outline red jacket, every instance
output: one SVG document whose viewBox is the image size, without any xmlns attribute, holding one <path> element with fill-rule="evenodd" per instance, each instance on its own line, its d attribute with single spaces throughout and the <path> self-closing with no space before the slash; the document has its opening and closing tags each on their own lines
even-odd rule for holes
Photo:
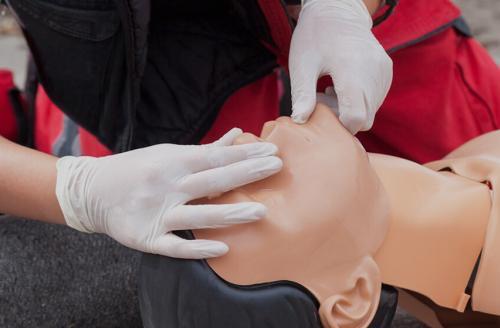
<svg viewBox="0 0 500 328">
<path fill-rule="evenodd" d="M 7 70 L 0 70 L 0 135 L 1 135 L 13 141 L 17 140 L 17 124 L 15 114 L 8 95 L 9 91 L 15 87 L 14 85 L 12 73 Z"/>
<path fill-rule="evenodd" d="M 375 29 L 375 34 L 390 53 L 394 63 L 394 77 L 391 89 L 376 117 L 374 127 L 368 132 L 360 133 L 358 137 L 368 151 L 377 152 L 400 156 L 420 162 L 425 162 L 439 159 L 460 145 L 477 136 L 499 128 L 500 120 L 500 70 L 485 49 L 475 40 L 464 35 L 450 25 L 461 13 L 449 0 L 420 1 L 402 0 L 398 12 L 387 21 Z"/>
</svg>

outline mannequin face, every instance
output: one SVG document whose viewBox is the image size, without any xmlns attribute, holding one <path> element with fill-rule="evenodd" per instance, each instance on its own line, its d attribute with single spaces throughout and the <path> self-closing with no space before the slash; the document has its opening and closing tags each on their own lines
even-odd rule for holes
<svg viewBox="0 0 500 328">
<path fill-rule="evenodd" d="M 320 313 L 324 326 L 350 327 L 354 324 L 362 326 L 369 323 L 377 307 L 381 283 L 377 266 L 372 257 L 382 243 L 387 228 L 388 204 L 385 192 L 370 165 L 367 155 L 358 141 L 345 130 L 326 106 L 319 105 L 308 124 L 298 125 L 285 117 L 266 123 L 260 136 L 262 140 L 275 143 L 285 166 L 280 173 L 268 179 L 234 190 L 208 202 L 213 203 L 230 203 L 246 201 L 256 201 L 265 204 L 269 210 L 267 216 L 258 222 L 221 229 L 195 231 L 196 238 L 226 241 L 230 248 L 229 253 L 223 257 L 209 260 L 210 266 L 222 277 L 230 282 L 243 285 L 281 280 L 289 280 L 299 283 L 311 291 L 321 303 Z M 238 139 L 238 143 L 259 142 L 258 137 L 247 134 Z"/>
</svg>

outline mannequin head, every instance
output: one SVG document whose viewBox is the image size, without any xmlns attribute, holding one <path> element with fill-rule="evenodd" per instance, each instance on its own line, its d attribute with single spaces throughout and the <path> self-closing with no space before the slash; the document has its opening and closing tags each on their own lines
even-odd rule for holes
<svg viewBox="0 0 500 328">
<path fill-rule="evenodd" d="M 423 166 L 396 157 L 373 154 L 367 155 L 355 138 L 346 131 L 327 107 L 319 105 L 308 124 L 296 125 L 287 117 L 265 124 L 260 138 L 250 134 L 242 135 L 236 142 L 241 143 L 268 141 L 278 145 L 284 166 L 280 173 L 268 179 L 248 185 L 201 203 L 231 203 L 245 201 L 257 201 L 267 205 L 268 213 L 261 221 L 217 230 L 199 230 L 194 232 L 197 238 L 220 240 L 230 245 L 230 252 L 223 257 L 204 261 L 190 261 L 147 255 L 142 267 L 142 291 L 141 312 L 153 321 L 178 319 L 184 321 L 187 317 L 221 326 L 236 322 L 264 322 L 272 327 L 317 327 L 317 303 L 312 304 L 310 300 L 318 301 L 321 320 L 324 327 L 366 327 L 372 320 L 379 298 L 381 282 L 411 290 L 426 296 L 437 304 L 460 311 L 464 311 L 470 296 L 464 293 L 480 253 L 482 254 L 474 284 L 473 308 L 484 312 L 499 313 L 497 280 L 498 274 L 500 229 L 488 229 L 489 222 L 498 222 L 498 193 L 490 193 L 500 182 L 498 151 L 499 133 L 487 135 L 458 149 L 446 159 Z M 201 310 L 193 316 L 193 299 Z M 176 322 L 167 326 L 179 326 Z"/>
<path fill-rule="evenodd" d="M 373 256 L 382 243 L 387 229 L 389 208 L 385 191 L 371 167 L 366 153 L 360 144 L 339 122 L 326 106 L 320 104 L 307 124 L 297 125 L 285 117 L 266 123 L 260 136 L 262 140 L 275 143 L 279 147 L 284 166 L 280 173 L 268 179 L 235 190 L 207 202 L 214 203 L 231 203 L 245 201 L 259 201 L 268 207 L 267 217 L 256 223 L 214 230 L 195 231 L 196 238 L 226 241 L 231 251 L 223 257 L 209 260 L 210 266 L 223 278 L 232 283 L 244 285 L 281 280 L 289 280 L 299 283 L 311 291 L 320 302 L 320 314 L 323 324 L 328 327 L 349 327 L 368 325 L 377 307 L 381 283 L 379 271 Z M 247 134 L 238 139 L 239 143 L 260 141 L 257 137 Z M 324 197 L 317 197 L 319 190 Z"/>
</svg>

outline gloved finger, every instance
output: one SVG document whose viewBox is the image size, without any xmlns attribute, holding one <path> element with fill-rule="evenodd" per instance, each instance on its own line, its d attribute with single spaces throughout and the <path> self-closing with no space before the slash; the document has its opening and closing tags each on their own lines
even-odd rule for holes
<svg viewBox="0 0 500 328">
<path fill-rule="evenodd" d="M 362 130 L 367 130 L 371 128 L 377 111 L 383 102 L 388 91 L 392 80 L 392 61 L 375 37 L 370 32 L 368 41 L 364 45 L 365 51 L 357 53 L 350 62 L 347 62 L 343 65 L 341 70 L 334 71 L 332 66 L 329 72 L 334 82 L 339 104 L 340 120 L 350 132 L 354 134 Z M 365 54 L 371 54 L 369 57 Z"/>
<path fill-rule="evenodd" d="M 282 167 L 282 162 L 278 157 L 272 156 L 250 159 L 235 163 L 226 166 L 200 172 L 186 176 L 180 182 L 179 189 L 190 196 L 191 200 L 206 197 L 217 195 L 247 184 L 263 179 L 278 172 Z"/>
<path fill-rule="evenodd" d="M 354 135 L 361 130 L 367 130 L 372 127 L 375 111 L 370 109 L 370 104 L 365 93 L 361 90 L 355 89 L 350 89 L 345 92 L 337 92 L 339 99 L 339 119 L 346 129 L 350 131 L 350 133 Z"/>
<path fill-rule="evenodd" d="M 201 171 L 225 166 L 248 159 L 264 157 L 274 155 L 277 153 L 278 149 L 276 145 L 268 142 L 254 142 L 252 143 L 219 147 L 213 147 L 200 150 L 195 150 L 192 158 L 190 158 L 186 164 L 191 170 L 193 173 Z"/>
<path fill-rule="evenodd" d="M 200 259 L 217 257 L 223 255 L 228 252 L 229 248 L 226 244 L 218 241 L 202 240 L 189 240 L 183 239 L 169 232 L 168 234 L 158 237 L 154 244 L 153 249 L 151 249 L 151 253 L 177 258 L 190 259 Z"/>
<path fill-rule="evenodd" d="M 299 123 L 305 123 L 315 108 L 316 102 L 317 83 L 320 73 L 317 62 L 313 59 L 297 55 L 298 58 L 292 57 L 293 54 L 291 50 L 290 65 L 290 75 L 292 102 L 292 114 L 291 116 L 294 122 Z"/>
<path fill-rule="evenodd" d="M 212 205 L 185 205 L 177 206 L 166 213 L 164 220 L 164 232 L 171 231 L 193 229 L 216 228 L 226 227 L 231 225 L 252 222 L 262 218 L 266 215 L 267 210 L 265 206 L 259 203 L 253 202 L 241 202 L 243 203 Z"/>
<path fill-rule="evenodd" d="M 209 144 L 205 145 L 205 146 L 209 147 L 213 147 L 228 146 L 232 145 L 234 141 L 237 137 L 243 133 L 241 129 L 237 128 L 233 128 L 227 132 L 219 139 Z"/>
</svg>

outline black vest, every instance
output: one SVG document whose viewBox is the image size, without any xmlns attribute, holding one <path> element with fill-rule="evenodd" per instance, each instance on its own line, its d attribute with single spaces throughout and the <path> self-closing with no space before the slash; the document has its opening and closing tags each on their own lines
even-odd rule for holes
<svg viewBox="0 0 500 328">
<path fill-rule="evenodd" d="M 225 100 L 237 89 L 271 72 L 277 65 L 275 57 L 263 44 L 273 44 L 267 23 L 256 0 L 152 0 L 7 0 L 21 24 L 37 67 L 39 79 L 52 101 L 71 118 L 96 136 L 107 146 L 117 152 L 164 142 L 186 144 L 198 142 L 211 126 Z"/>
</svg>

